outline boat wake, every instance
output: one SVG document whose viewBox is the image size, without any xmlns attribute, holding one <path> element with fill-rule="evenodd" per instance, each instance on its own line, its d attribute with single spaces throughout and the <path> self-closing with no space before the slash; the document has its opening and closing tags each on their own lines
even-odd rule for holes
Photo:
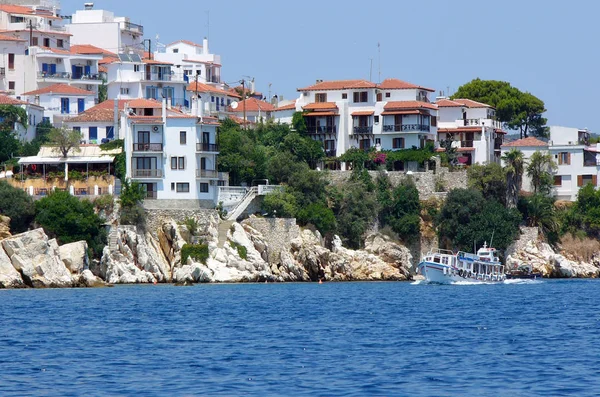
<svg viewBox="0 0 600 397">
<path fill-rule="evenodd" d="M 417 280 L 411 283 L 411 285 L 450 285 L 463 286 L 486 285 L 530 285 L 541 284 L 544 282 L 540 279 L 509 279 L 502 282 L 493 282 L 471 281 L 457 281 L 445 284 L 436 283 L 425 280 Z"/>
<path fill-rule="evenodd" d="M 507 279 L 502 283 L 507 284 L 515 285 L 522 284 L 542 284 L 544 280 L 540 279 Z"/>
</svg>

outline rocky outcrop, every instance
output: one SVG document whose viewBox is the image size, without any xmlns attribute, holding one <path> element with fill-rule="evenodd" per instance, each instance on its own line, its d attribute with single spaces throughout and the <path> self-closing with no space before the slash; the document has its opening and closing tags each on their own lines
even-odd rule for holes
<svg viewBox="0 0 600 397">
<path fill-rule="evenodd" d="M 11 237 L 10 228 L 10 223 L 11 219 L 8 217 L 1 215 L 0 216 L 0 240 L 10 237 Z"/>
<path fill-rule="evenodd" d="M 591 262 L 584 262 L 571 260 L 560 254 L 556 253 L 552 247 L 546 243 L 532 240 L 528 240 L 525 244 L 519 244 L 519 248 L 508 252 L 507 258 L 506 262 L 508 269 L 516 269 L 522 266 L 531 266 L 534 272 L 540 272 L 544 277 L 563 278 L 596 278 L 600 277 L 600 259 L 597 255 Z"/>
<path fill-rule="evenodd" d="M 21 276 L 13 266 L 11 260 L 5 252 L 0 245 L 0 288 L 15 288 L 24 287 L 25 285 Z"/>
<path fill-rule="evenodd" d="M 82 273 L 89 265 L 89 259 L 87 253 L 88 246 L 86 240 L 63 245 L 58 248 L 59 257 L 70 272 L 75 274 Z"/>
</svg>

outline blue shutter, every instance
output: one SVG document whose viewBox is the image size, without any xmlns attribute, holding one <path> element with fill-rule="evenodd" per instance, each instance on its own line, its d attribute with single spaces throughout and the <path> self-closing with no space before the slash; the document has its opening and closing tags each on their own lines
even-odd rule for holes
<svg viewBox="0 0 600 397">
<path fill-rule="evenodd" d="M 91 72 L 91 67 L 89 66 L 85 66 L 84 70 L 84 74 L 87 76 L 90 76 Z"/>
<path fill-rule="evenodd" d="M 85 108 L 85 100 L 82 98 L 78 98 L 78 113 L 80 113 L 84 112 Z"/>
<path fill-rule="evenodd" d="M 97 139 L 97 127 L 89 127 L 89 138 L 90 142 L 92 141 L 96 141 Z"/>
<path fill-rule="evenodd" d="M 49 65 L 47 63 L 43 63 L 42 66 L 42 71 L 46 73 L 48 73 L 49 69 Z"/>
<path fill-rule="evenodd" d="M 50 74 L 55 75 L 56 73 L 56 64 L 52 64 L 48 65 L 50 66 Z"/>
<path fill-rule="evenodd" d="M 106 129 L 106 138 L 109 139 L 114 139 L 114 127 L 112 126 L 107 126 Z"/>
</svg>

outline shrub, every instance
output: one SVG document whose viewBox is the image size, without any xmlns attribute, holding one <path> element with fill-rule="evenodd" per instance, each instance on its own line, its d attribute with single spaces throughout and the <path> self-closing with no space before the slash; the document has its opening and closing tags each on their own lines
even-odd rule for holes
<svg viewBox="0 0 600 397">
<path fill-rule="evenodd" d="M 208 245 L 204 244 L 184 244 L 181 250 L 181 263 L 186 264 L 188 258 L 192 258 L 195 261 L 201 263 L 205 265 L 209 255 Z"/>
<path fill-rule="evenodd" d="M 35 216 L 35 207 L 31 197 L 26 194 L 23 190 L 14 187 L 4 181 L 0 181 L 0 214 L 10 217 L 11 219 L 10 227 L 13 234 L 26 231 L 33 220 Z"/>
<path fill-rule="evenodd" d="M 586 237 L 582 238 L 574 236 L 568 233 L 560 239 L 560 246 L 563 253 L 582 261 L 590 262 L 596 253 L 600 252 L 600 241 Z"/>
<path fill-rule="evenodd" d="M 292 218 L 296 216 L 297 209 L 296 196 L 288 192 L 286 189 L 268 194 L 264 197 L 262 204 L 262 210 L 265 212 L 266 216 L 274 216 L 284 218 Z"/>
<path fill-rule="evenodd" d="M 247 258 L 247 251 L 246 247 L 232 241 L 231 240 L 230 244 L 232 247 L 236 249 L 241 259 L 246 260 Z"/>
<path fill-rule="evenodd" d="M 197 220 L 194 218 L 190 217 L 185 220 L 186 229 L 187 228 L 189 232 L 192 236 L 196 235 L 196 234 L 198 230 L 199 224 Z"/>
<path fill-rule="evenodd" d="M 126 180 L 123 183 L 122 191 L 120 197 L 121 206 L 124 208 L 137 206 L 145 197 L 145 192 L 143 186 L 137 182 L 133 182 Z"/>
<path fill-rule="evenodd" d="M 140 228 L 143 230 L 145 229 L 146 215 L 144 208 L 139 204 L 132 207 L 122 207 L 120 217 L 120 223 L 124 225 L 132 225 Z"/>
<path fill-rule="evenodd" d="M 107 194 L 97 197 L 93 202 L 93 203 L 95 207 L 98 211 L 103 211 L 106 213 L 111 213 L 114 207 L 114 199 L 112 195 Z"/>
<path fill-rule="evenodd" d="M 325 205 L 320 203 L 315 203 L 307 206 L 298 211 L 297 218 L 299 223 L 302 225 L 312 224 L 324 235 L 334 231 L 336 226 L 336 220 L 333 211 Z"/>
</svg>

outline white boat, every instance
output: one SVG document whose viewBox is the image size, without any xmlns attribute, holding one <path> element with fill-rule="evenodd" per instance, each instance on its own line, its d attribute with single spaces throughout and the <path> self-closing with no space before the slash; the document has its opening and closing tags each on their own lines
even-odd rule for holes
<svg viewBox="0 0 600 397">
<path fill-rule="evenodd" d="M 451 251 L 440 249 L 435 249 L 427 253 L 422 259 L 418 266 L 418 270 L 419 274 L 423 275 L 427 281 L 432 283 L 447 284 L 459 282 L 488 283 L 503 282 L 506 278 L 504 267 L 499 260 L 496 250 L 485 245 L 477 251 L 477 254 L 466 253 L 461 251 L 455 253 Z"/>
</svg>

